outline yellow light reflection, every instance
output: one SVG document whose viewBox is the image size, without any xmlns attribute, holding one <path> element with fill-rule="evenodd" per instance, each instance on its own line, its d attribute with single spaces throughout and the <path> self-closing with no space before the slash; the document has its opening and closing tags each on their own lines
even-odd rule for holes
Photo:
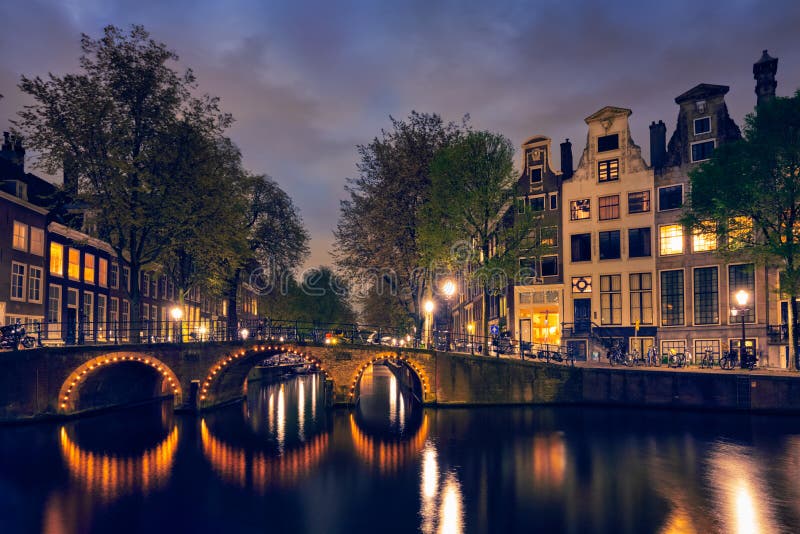
<svg viewBox="0 0 800 534">
<path fill-rule="evenodd" d="M 204 457 L 208 460 L 214 472 L 227 483 L 248 489 L 248 479 L 252 488 L 262 494 L 271 486 L 287 486 L 295 483 L 312 472 L 323 456 L 328 447 L 329 439 L 328 435 L 319 435 L 307 442 L 300 448 L 286 453 L 278 457 L 272 457 L 260 452 L 248 452 L 222 442 L 211 434 L 205 421 L 201 419 L 201 444 Z"/>
<path fill-rule="evenodd" d="M 730 444 L 720 444 L 710 454 L 709 462 L 710 468 L 710 482 L 716 503 L 715 509 L 720 513 L 718 519 L 724 532 L 739 534 L 750 534 L 780 531 L 772 509 L 773 501 L 768 488 L 763 482 L 765 477 L 761 467 L 754 458 L 747 453 L 747 449 L 741 446 Z"/>
<path fill-rule="evenodd" d="M 305 402 L 304 385 L 304 381 L 301 379 L 298 384 L 298 436 L 301 441 L 305 441 Z"/>
<path fill-rule="evenodd" d="M 145 451 L 140 456 L 126 457 L 109 454 L 96 453 L 83 450 L 69 437 L 66 428 L 62 426 L 60 430 L 60 444 L 61 452 L 71 477 L 79 482 L 87 492 L 96 494 L 103 500 L 108 501 L 123 495 L 138 493 L 147 494 L 150 490 L 162 487 L 170 477 L 178 440 L 178 430 L 176 425 L 168 436 L 158 445 Z"/>
<path fill-rule="evenodd" d="M 463 497 L 460 484 L 453 472 L 447 474 L 444 482 L 439 517 L 439 525 L 438 532 L 442 534 L 458 534 L 464 531 L 462 504 Z"/>
<path fill-rule="evenodd" d="M 533 469 L 535 480 L 546 484 L 560 488 L 563 484 L 566 467 L 566 450 L 563 435 L 559 433 L 543 434 L 534 436 L 533 441 Z"/>
<path fill-rule="evenodd" d="M 386 441 L 367 435 L 359 429 L 354 414 L 350 414 L 350 428 L 353 445 L 357 454 L 365 464 L 377 469 L 381 475 L 397 473 L 403 465 L 416 456 L 423 447 L 428 433 L 428 416 L 424 413 L 422 422 L 415 435 L 406 441 Z"/>
<path fill-rule="evenodd" d="M 286 420 L 285 405 L 284 384 L 281 384 L 278 392 L 277 413 L 276 417 L 277 421 L 276 440 L 277 438 L 278 447 L 281 452 L 284 450 L 285 440 L 285 428 Z"/>
<path fill-rule="evenodd" d="M 436 498 L 438 491 L 439 472 L 436 448 L 432 442 L 426 441 L 423 453 L 423 457 L 421 473 L 421 510 L 420 514 L 422 518 L 421 531 L 425 534 L 430 534 L 434 532 L 436 516 Z"/>
<path fill-rule="evenodd" d="M 397 420 L 397 381 L 396 377 L 393 373 L 390 375 L 389 392 L 389 418 L 390 424 L 394 425 Z"/>
</svg>

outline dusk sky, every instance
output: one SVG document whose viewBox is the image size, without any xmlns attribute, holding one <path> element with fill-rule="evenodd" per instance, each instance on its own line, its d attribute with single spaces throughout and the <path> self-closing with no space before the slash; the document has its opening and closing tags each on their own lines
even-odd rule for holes
<svg viewBox="0 0 800 534">
<path fill-rule="evenodd" d="M 565 137 L 572 139 L 576 165 L 586 140 L 585 117 L 607 104 L 632 109 L 632 135 L 649 160 L 648 124 L 663 119 L 671 136 L 677 116 L 676 96 L 701 82 L 729 85 L 728 106 L 738 125 L 755 104 L 752 65 L 766 48 L 779 59 L 777 94 L 788 95 L 800 88 L 800 1 L 758 1 L 578 2 L 466 1 L 348 2 L 190 1 L 28 0 L 0 2 L 0 105 L 0 123 L 4 130 L 25 101 L 16 87 L 19 77 L 76 71 L 81 31 L 97 38 L 105 25 L 143 24 L 157 40 L 167 43 L 196 74 L 202 91 L 221 97 L 223 108 L 237 119 L 229 133 L 241 149 L 248 169 L 271 175 L 294 199 L 312 235 L 310 265 L 330 264 L 334 229 L 346 178 L 355 175 L 356 145 L 367 143 L 389 124 L 389 114 L 402 119 L 412 110 L 438 113 L 455 122 L 469 113 L 473 127 L 503 133 L 517 146 L 536 133 L 553 139 L 555 163 L 559 164 L 558 145 Z"/>
</svg>

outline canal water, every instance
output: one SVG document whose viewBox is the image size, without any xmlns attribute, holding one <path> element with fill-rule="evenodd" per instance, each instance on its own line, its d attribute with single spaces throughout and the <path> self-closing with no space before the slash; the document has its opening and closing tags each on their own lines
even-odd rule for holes
<svg viewBox="0 0 800 534">
<path fill-rule="evenodd" d="M 66 423 L 0 427 L 0 533 L 31 532 L 60 533 L 252 532 L 343 533 L 421 532 L 662 533 L 790 533 L 800 529 L 800 421 L 796 418 L 725 414 L 562 407 L 519 407 L 422 409 L 387 367 L 377 366 L 362 377 L 360 402 L 354 410 L 325 410 L 321 380 L 313 374 L 271 384 L 250 383 L 247 402 L 196 417 L 174 415 L 169 403 L 150 405 Z"/>
</svg>

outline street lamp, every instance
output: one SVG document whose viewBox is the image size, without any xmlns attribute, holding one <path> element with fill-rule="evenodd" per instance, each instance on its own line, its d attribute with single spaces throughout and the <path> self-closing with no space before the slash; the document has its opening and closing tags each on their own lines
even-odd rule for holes
<svg viewBox="0 0 800 534">
<path fill-rule="evenodd" d="M 426 347 L 430 347 L 432 328 L 433 316 L 432 316 L 435 306 L 434 302 L 429 299 L 424 302 L 423 307 L 425 314 L 425 324 L 424 335 Z"/>
<path fill-rule="evenodd" d="M 446 339 L 447 348 L 449 351 L 452 328 L 451 318 L 451 300 L 457 291 L 457 286 L 454 280 L 448 278 L 442 283 L 441 290 L 445 298 L 446 308 L 447 334 L 446 333 Z"/>
<path fill-rule="evenodd" d="M 181 320 L 183 316 L 183 310 L 178 306 L 176 306 L 171 309 L 170 313 L 174 321 L 178 323 L 178 333 L 179 331 L 178 339 L 178 343 L 182 342 L 182 324 Z"/>
<path fill-rule="evenodd" d="M 750 297 L 749 292 L 741 288 L 734 296 L 736 303 L 736 307 L 734 310 L 734 315 L 738 314 L 741 318 L 741 329 L 742 327 L 740 345 L 740 367 L 745 368 L 745 354 L 746 356 L 745 347 L 746 338 L 745 325 L 745 314 L 749 309 L 748 305 Z"/>
</svg>

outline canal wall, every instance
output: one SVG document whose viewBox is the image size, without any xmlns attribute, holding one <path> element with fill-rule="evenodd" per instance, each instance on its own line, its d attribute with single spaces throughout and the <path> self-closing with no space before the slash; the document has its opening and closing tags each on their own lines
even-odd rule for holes
<svg viewBox="0 0 800 534">
<path fill-rule="evenodd" d="M 800 414 L 800 377 L 757 374 L 744 371 L 710 372 L 706 371 L 622 368 L 591 368 L 485 357 L 449 355 L 437 360 L 435 387 L 436 404 L 442 406 L 509 404 L 574 404 L 686 409 L 737 410 Z"/>
</svg>

